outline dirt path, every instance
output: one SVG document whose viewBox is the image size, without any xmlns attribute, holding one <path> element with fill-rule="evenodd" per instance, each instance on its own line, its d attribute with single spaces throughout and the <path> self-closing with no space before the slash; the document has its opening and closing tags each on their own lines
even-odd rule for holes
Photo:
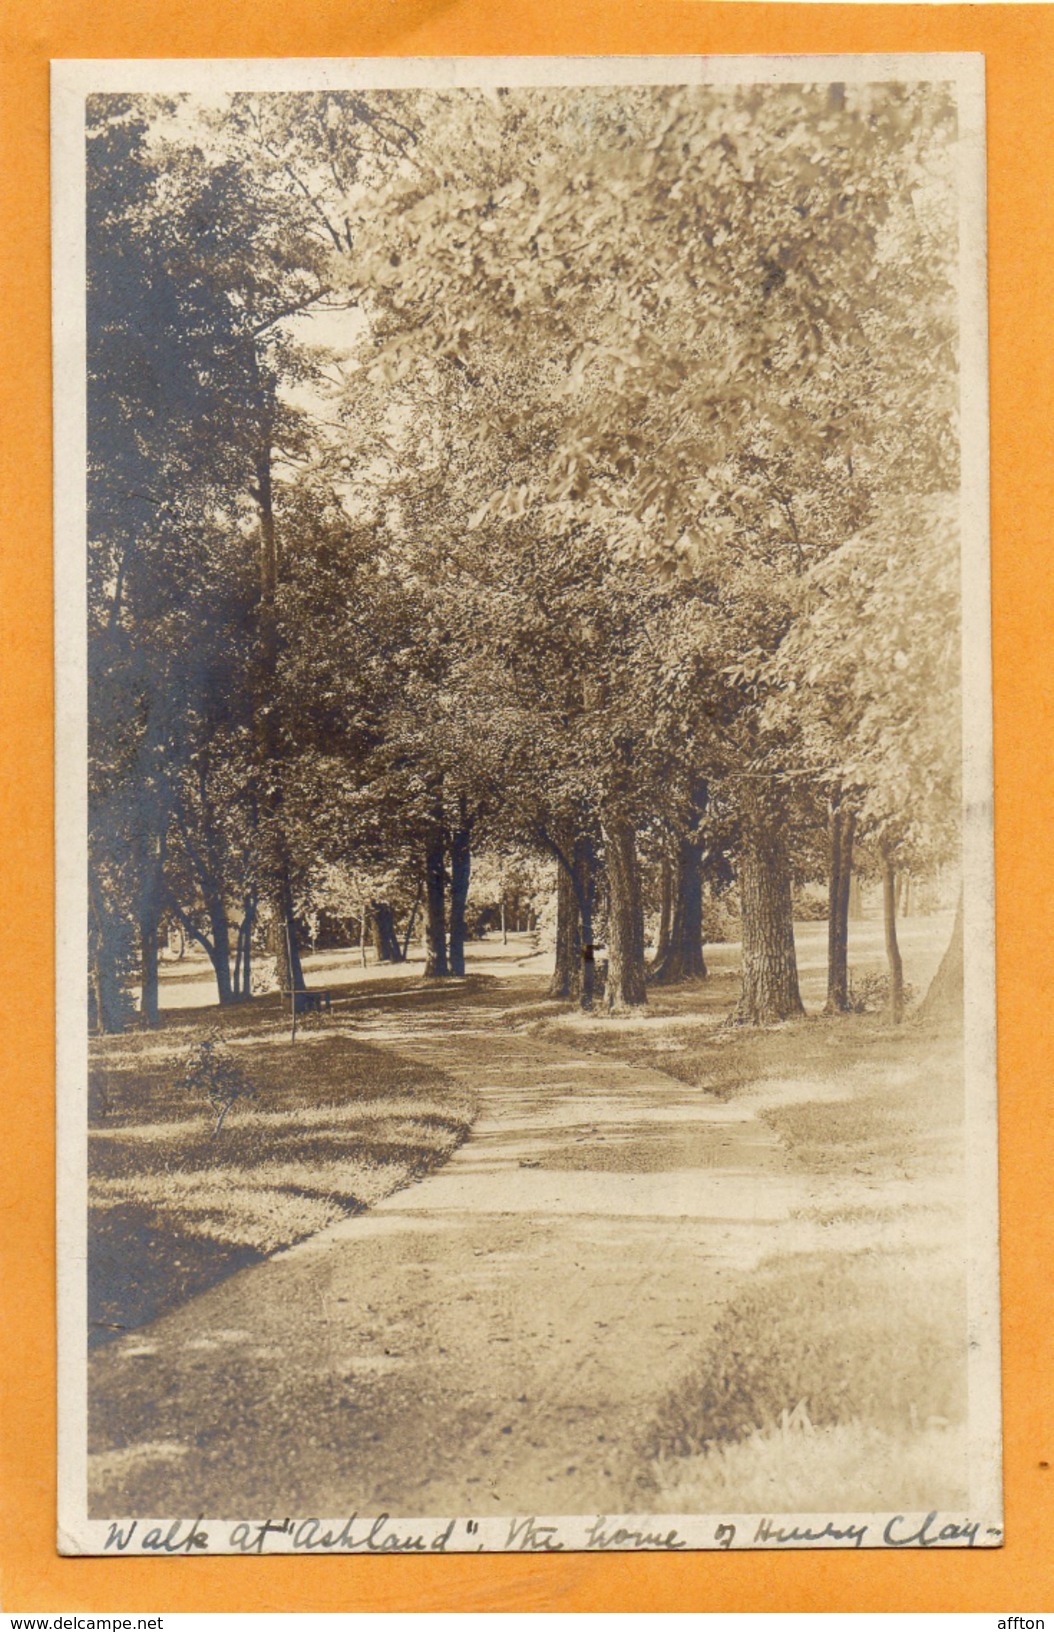
<svg viewBox="0 0 1054 1632">
<path fill-rule="evenodd" d="M 734 1276 L 776 1245 L 775 1227 L 811 1201 L 809 1178 L 786 1171 L 776 1139 L 743 1102 L 721 1105 L 657 1070 L 633 1069 L 574 1044 L 548 1044 L 510 1026 L 494 1005 L 448 989 L 400 1018 L 398 1002 L 355 1010 L 353 1033 L 469 1081 L 483 1102 L 471 1139 L 441 1172 L 225 1283 L 99 1354 L 92 1362 L 92 1513 L 227 1517 L 388 1512 L 399 1514 L 633 1512 L 648 1505 L 636 1488 L 639 1441 L 655 1405 L 699 1345 Z M 510 1002 L 539 994 L 536 978 L 508 981 Z"/>
</svg>

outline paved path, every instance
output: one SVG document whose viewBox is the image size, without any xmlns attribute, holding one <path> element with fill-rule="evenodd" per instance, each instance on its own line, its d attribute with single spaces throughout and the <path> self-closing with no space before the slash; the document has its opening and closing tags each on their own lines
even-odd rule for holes
<svg viewBox="0 0 1054 1632">
<path fill-rule="evenodd" d="M 398 1514 L 631 1512 L 649 1505 L 636 1488 L 640 1443 L 658 1401 L 696 1350 L 737 1274 L 775 1244 L 775 1227 L 809 1201 L 808 1179 L 785 1172 L 775 1139 L 742 1101 L 723 1106 L 657 1070 L 640 1070 L 585 1051 L 589 1042 L 553 1045 L 509 1028 L 495 1008 L 450 992 L 400 1022 L 397 1003 L 355 1013 L 354 1033 L 467 1080 L 481 1096 L 482 1110 L 470 1139 L 442 1171 L 229 1281 L 93 1357 L 92 1475 L 95 1513 L 229 1517 L 387 1512 Z"/>
</svg>

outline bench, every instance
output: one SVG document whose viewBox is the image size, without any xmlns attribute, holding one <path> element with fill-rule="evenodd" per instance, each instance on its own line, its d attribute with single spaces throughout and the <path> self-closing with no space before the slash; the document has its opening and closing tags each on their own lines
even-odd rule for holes
<svg viewBox="0 0 1054 1632">
<path fill-rule="evenodd" d="M 331 992 L 326 989 L 302 989 L 297 991 L 283 990 L 281 994 L 284 1001 L 294 1000 L 294 1010 L 295 1014 L 320 1013 L 323 1007 L 329 1010 L 331 1006 Z"/>
</svg>

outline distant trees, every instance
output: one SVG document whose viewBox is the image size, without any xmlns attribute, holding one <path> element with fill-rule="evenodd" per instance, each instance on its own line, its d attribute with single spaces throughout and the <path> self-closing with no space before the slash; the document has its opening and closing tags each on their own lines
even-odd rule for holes
<svg viewBox="0 0 1054 1632">
<path fill-rule="evenodd" d="M 846 1007 L 848 882 L 855 843 L 879 858 L 895 900 L 895 867 L 954 856 L 957 834 L 956 322 L 954 300 L 954 109 L 942 87 L 879 84 L 235 96 L 217 110 L 140 98 L 95 98 L 88 112 L 92 994 L 99 1025 L 120 1025 L 135 983 L 146 1020 L 156 1019 L 158 926 L 167 914 L 210 956 L 221 1003 L 247 997 L 259 927 L 268 923 L 282 985 L 301 985 L 300 930 L 338 876 L 355 881 L 361 930 L 392 961 L 420 913 L 432 977 L 463 974 L 474 854 L 517 849 L 556 867 L 554 996 L 593 1002 L 592 945 L 605 936 L 607 1008 L 644 1005 L 648 983 L 703 977 L 703 881 L 735 873 L 743 916 L 742 1022 L 765 1023 L 801 1013 L 791 914 L 792 877 L 826 822 L 830 887 L 828 1007 Z M 307 313 L 353 307 L 341 351 L 305 344 Z M 659 944 L 646 964 L 645 914 L 660 906 Z M 886 921 L 897 1004 L 895 916 Z"/>
</svg>

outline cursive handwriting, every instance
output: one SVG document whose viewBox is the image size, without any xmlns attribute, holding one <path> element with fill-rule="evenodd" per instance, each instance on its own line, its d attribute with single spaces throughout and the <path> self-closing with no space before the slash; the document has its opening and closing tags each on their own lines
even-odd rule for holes
<svg viewBox="0 0 1054 1632">
<path fill-rule="evenodd" d="M 628 1530 L 620 1527 L 608 1533 L 604 1528 L 609 1522 L 606 1516 L 600 1516 L 587 1531 L 585 1546 L 589 1549 L 600 1550 L 611 1548 L 680 1550 L 687 1546 L 687 1542 L 681 1539 L 676 1529 L 671 1529 L 665 1534 L 638 1529 Z"/>
<path fill-rule="evenodd" d="M 924 1548 L 951 1542 L 966 1542 L 968 1546 L 973 1547 L 980 1527 L 979 1523 L 966 1523 L 961 1525 L 951 1522 L 944 1524 L 939 1531 L 932 1530 L 938 1519 L 937 1511 L 931 1511 L 919 1529 L 912 1534 L 903 1536 L 894 1533 L 897 1526 L 905 1523 L 905 1515 L 896 1515 L 886 1524 L 883 1536 L 884 1543 L 892 1547 L 920 1546 Z"/>
<path fill-rule="evenodd" d="M 515 1519 L 511 1522 L 505 1545 L 505 1550 L 553 1552 L 564 1550 L 564 1543 L 556 1539 L 558 1532 L 558 1525 L 539 1525 L 536 1518 L 532 1516 L 522 1519 Z"/>
<path fill-rule="evenodd" d="M 833 1542 L 851 1542 L 856 1549 L 862 1546 L 867 1533 L 868 1526 L 851 1524 L 839 1529 L 830 1519 L 820 1530 L 798 1526 L 786 1529 L 775 1527 L 770 1519 L 764 1517 L 758 1525 L 754 1538 L 754 1545 L 763 1545 L 773 1542 L 779 1545 L 795 1542 L 806 1543 L 829 1540 Z"/>
<path fill-rule="evenodd" d="M 445 1551 L 455 1529 L 455 1519 L 433 1532 L 400 1531 L 392 1526 L 390 1515 L 383 1513 L 374 1519 L 358 1522 L 357 1514 L 353 1514 L 338 1527 L 334 1527 L 317 1518 L 277 1521 L 269 1520 L 256 1524 L 241 1522 L 230 1532 L 229 1545 L 244 1554 L 265 1552 L 268 1536 L 286 1536 L 294 1552 L 366 1552 L 392 1554 L 440 1553 Z"/>
<path fill-rule="evenodd" d="M 612 1520 L 607 1516 L 547 1521 L 534 1514 L 506 1519 L 395 1520 L 385 1511 L 375 1517 L 268 1519 L 219 1524 L 202 1519 L 179 1519 L 146 1525 L 140 1520 L 107 1521 L 103 1552 L 174 1556 L 201 1556 L 211 1550 L 258 1556 L 280 1552 L 310 1554 L 358 1553 L 394 1556 L 431 1555 L 467 1550 L 525 1553 L 554 1553 L 570 1550 L 683 1550 L 708 1544 L 696 1539 L 691 1525 L 687 1537 L 662 1518 Z M 894 1514 L 879 1532 L 879 1521 L 817 1516 L 802 1520 L 764 1516 L 737 1541 L 737 1525 L 719 1521 L 711 1542 L 722 1549 L 801 1546 L 923 1548 L 978 1545 L 981 1522 L 943 1517 L 935 1509 L 924 1517 Z M 989 1527 L 984 1536 L 1000 1537 L 1001 1532 Z"/>
</svg>

